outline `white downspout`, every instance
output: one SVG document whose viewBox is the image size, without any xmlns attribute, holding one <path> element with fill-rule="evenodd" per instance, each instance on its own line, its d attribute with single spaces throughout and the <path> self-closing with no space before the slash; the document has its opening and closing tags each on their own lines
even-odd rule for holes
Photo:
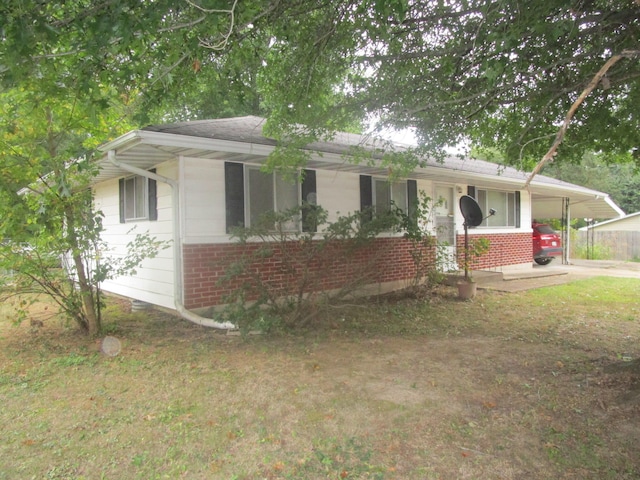
<svg viewBox="0 0 640 480">
<path fill-rule="evenodd" d="M 185 308 L 182 299 L 183 294 L 182 283 L 182 240 L 179 227 L 180 223 L 180 208 L 178 182 L 172 179 L 121 162 L 116 159 L 116 154 L 114 150 L 109 150 L 107 154 L 108 160 L 115 166 L 133 174 L 138 175 L 167 184 L 171 187 L 172 193 L 173 227 L 174 259 L 174 303 L 176 310 L 181 317 L 196 324 L 207 327 L 226 330 L 233 330 L 239 328 L 231 322 L 219 322 L 209 318 L 203 317 Z"/>
</svg>

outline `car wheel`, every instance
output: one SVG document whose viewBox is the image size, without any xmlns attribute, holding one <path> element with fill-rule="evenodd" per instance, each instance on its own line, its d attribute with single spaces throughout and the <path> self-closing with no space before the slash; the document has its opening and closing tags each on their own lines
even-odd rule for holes
<svg viewBox="0 0 640 480">
<path fill-rule="evenodd" d="M 545 258 L 536 258 L 534 259 L 536 263 L 537 263 L 540 265 L 547 265 L 554 259 L 551 257 L 547 257 Z"/>
</svg>

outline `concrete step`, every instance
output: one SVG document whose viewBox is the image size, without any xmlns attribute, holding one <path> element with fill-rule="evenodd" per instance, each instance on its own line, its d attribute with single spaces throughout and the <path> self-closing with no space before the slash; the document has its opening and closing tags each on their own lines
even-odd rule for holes
<svg viewBox="0 0 640 480">
<path fill-rule="evenodd" d="M 554 269 L 538 270 L 534 269 L 533 271 L 525 271 L 519 272 L 517 271 L 506 273 L 504 275 L 503 281 L 507 281 L 522 280 L 549 277 L 563 275 L 567 275 L 568 271 L 564 270 Z"/>
<path fill-rule="evenodd" d="M 483 271 L 471 271 L 471 277 L 475 280 L 478 285 L 482 285 L 490 283 L 494 283 L 503 281 L 503 272 Z M 464 272 L 456 272 L 447 274 L 443 283 L 452 286 L 456 285 L 458 281 L 464 279 Z"/>
</svg>

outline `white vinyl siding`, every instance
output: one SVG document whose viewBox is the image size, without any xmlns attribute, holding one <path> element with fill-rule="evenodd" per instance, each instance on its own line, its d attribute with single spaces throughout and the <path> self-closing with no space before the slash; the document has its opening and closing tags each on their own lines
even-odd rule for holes
<svg viewBox="0 0 640 480">
<path fill-rule="evenodd" d="M 197 243 L 215 241 L 216 236 L 221 240 L 228 241 L 228 237 L 225 233 L 225 185 L 224 162 L 205 159 L 186 158 L 182 160 L 182 169 L 180 183 L 184 230 L 184 243 Z"/>
<path fill-rule="evenodd" d="M 168 308 L 175 308 L 174 299 L 173 252 L 173 223 L 171 187 L 161 182 L 157 182 L 157 195 L 158 221 L 148 222 L 133 225 L 129 223 L 120 223 L 119 181 L 115 179 L 97 184 L 93 187 L 95 208 L 104 213 L 102 238 L 110 249 L 101 253 L 105 257 L 112 256 L 121 257 L 126 254 L 129 242 L 138 234 L 148 233 L 157 240 L 169 242 L 169 247 L 160 251 L 155 258 L 143 260 L 135 275 L 108 280 L 101 284 L 102 290 L 131 298 L 134 298 Z M 177 162 L 168 162 L 157 167 L 157 174 L 171 178 L 177 178 Z"/>
</svg>

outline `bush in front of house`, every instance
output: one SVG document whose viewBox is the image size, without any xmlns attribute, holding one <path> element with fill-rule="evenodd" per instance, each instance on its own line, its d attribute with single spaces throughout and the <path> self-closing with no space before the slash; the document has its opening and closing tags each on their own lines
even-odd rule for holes
<svg viewBox="0 0 640 480">
<path fill-rule="evenodd" d="M 241 247 L 241 254 L 229 259 L 219 284 L 228 288 L 232 285 L 231 293 L 225 297 L 222 318 L 239 326 L 242 331 L 257 330 L 265 331 L 277 326 L 292 327 L 306 325 L 321 317 L 321 313 L 351 297 L 376 292 L 366 287 L 386 282 L 397 281 L 415 290 L 426 282 L 432 282 L 437 276 L 437 257 L 435 239 L 428 230 L 427 213 L 431 200 L 424 196 L 416 210 L 406 213 L 392 205 L 387 211 L 377 212 L 370 210 L 343 215 L 330 222 L 328 212 L 319 206 L 306 204 L 281 212 L 268 212 L 253 226 L 234 229 L 232 235 Z"/>
</svg>

